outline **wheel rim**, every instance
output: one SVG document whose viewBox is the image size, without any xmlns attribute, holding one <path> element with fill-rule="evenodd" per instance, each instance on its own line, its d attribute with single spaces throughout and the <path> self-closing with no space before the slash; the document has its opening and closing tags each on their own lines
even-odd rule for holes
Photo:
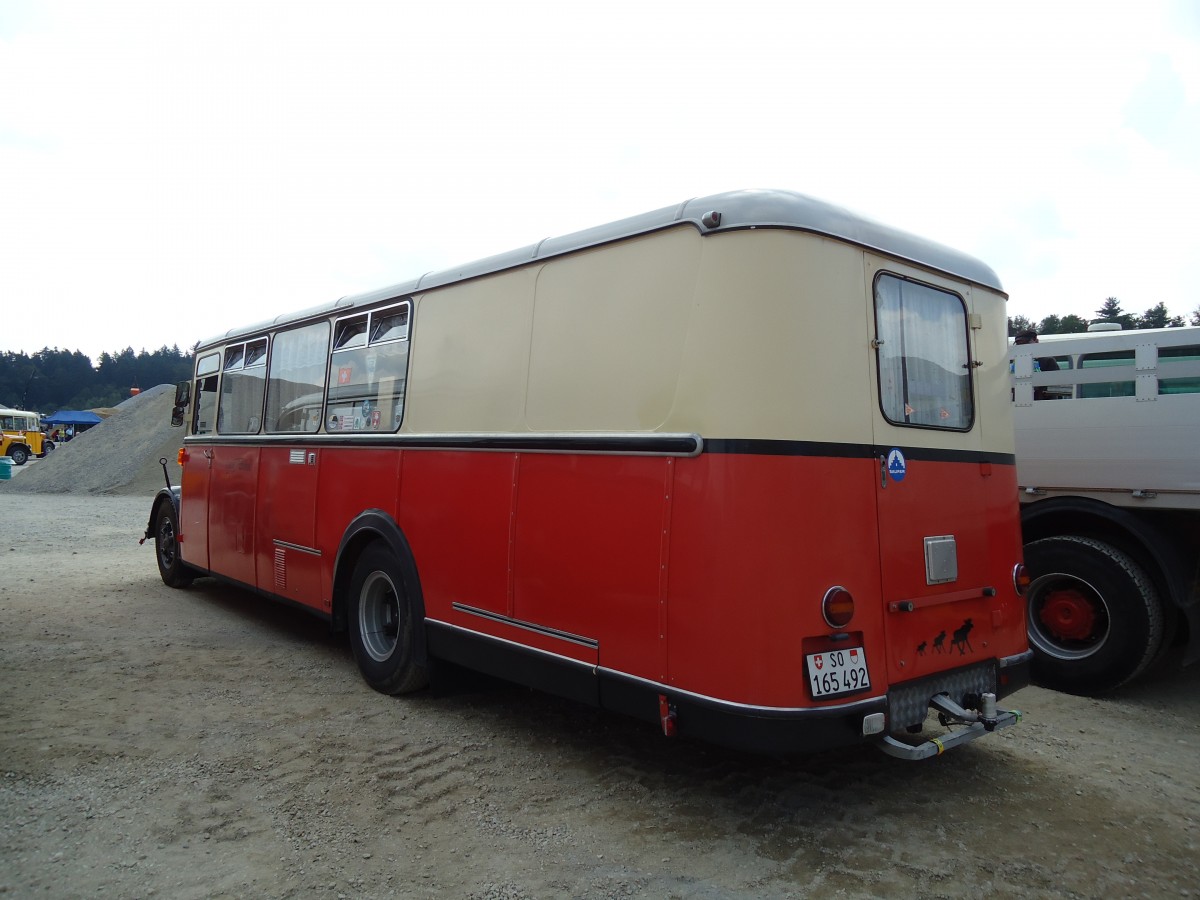
<svg viewBox="0 0 1200 900">
<path fill-rule="evenodd" d="M 159 525 L 157 543 L 160 563 L 164 569 L 170 570 L 176 562 L 177 547 L 174 530 L 173 523 L 169 516 L 163 516 Z"/>
<path fill-rule="evenodd" d="M 1087 582 L 1069 575 L 1059 573 L 1041 576 L 1032 583 L 1028 592 L 1028 611 L 1027 620 L 1030 642 L 1035 648 L 1052 657 L 1065 660 L 1076 660 L 1088 657 L 1098 652 L 1109 637 L 1111 620 L 1108 606 L 1103 595 Z"/>
<path fill-rule="evenodd" d="M 391 579 L 384 571 L 374 571 L 364 580 L 360 593 L 358 607 L 358 625 L 364 648 L 373 661 L 382 662 L 390 658 L 397 646 L 399 640 L 400 610 L 399 595 Z"/>
</svg>

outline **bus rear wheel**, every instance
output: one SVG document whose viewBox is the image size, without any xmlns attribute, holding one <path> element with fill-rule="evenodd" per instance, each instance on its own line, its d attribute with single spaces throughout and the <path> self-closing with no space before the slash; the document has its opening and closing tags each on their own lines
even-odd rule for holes
<svg viewBox="0 0 1200 900">
<path fill-rule="evenodd" d="M 1026 595 L 1029 639 L 1035 654 L 1032 672 L 1034 680 L 1045 687 L 1077 694 L 1094 695 L 1111 691 L 1140 674 L 1155 659 L 1164 637 L 1164 611 L 1156 589 L 1141 567 L 1127 553 L 1099 540 L 1069 535 L 1046 538 L 1025 545 L 1025 561 L 1032 580 Z"/>
<path fill-rule="evenodd" d="M 393 554 L 384 545 L 376 543 L 367 547 L 357 562 L 350 586 L 348 618 L 351 647 L 364 680 L 374 689 L 386 694 L 395 695 L 416 691 L 428 685 L 427 667 L 417 661 L 418 627 L 411 602 L 405 589 L 403 573 Z"/>
<path fill-rule="evenodd" d="M 179 553 L 177 517 L 173 503 L 164 501 L 160 504 L 156 514 L 154 530 L 156 554 L 160 575 L 164 583 L 170 587 L 183 588 L 191 584 L 195 577 L 195 573 L 182 560 Z"/>
</svg>

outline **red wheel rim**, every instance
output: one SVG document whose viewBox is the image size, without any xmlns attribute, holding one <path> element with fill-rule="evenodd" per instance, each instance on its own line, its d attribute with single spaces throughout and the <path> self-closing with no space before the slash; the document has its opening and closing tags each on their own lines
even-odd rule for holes
<svg viewBox="0 0 1200 900">
<path fill-rule="evenodd" d="M 1093 636 L 1097 618 L 1097 610 L 1094 602 L 1078 590 L 1070 588 L 1051 591 L 1047 595 L 1039 613 L 1039 619 L 1055 638 L 1066 640 L 1086 640 Z"/>
</svg>

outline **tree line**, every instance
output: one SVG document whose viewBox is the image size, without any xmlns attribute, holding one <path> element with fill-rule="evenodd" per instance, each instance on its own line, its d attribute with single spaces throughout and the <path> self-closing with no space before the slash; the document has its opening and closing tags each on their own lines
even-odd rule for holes
<svg viewBox="0 0 1200 900">
<path fill-rule="evenodd" d="M 1097 311 L 1094 318 L 1086 319 L 1073 314 L 1062 316 L 1052 314 L 1037 322 L 1021 315 L 1010 317 L 1008 321 L 1008 332 L 1010 337 L 1025 331 L 1033 330 L 1040 334 L 1086 333 L 1089 325 L 1099 322 L 1118 322 L 1124 330 L 1146 328 L 1182 327 L 1188 324 L 1182 315 L 1171 316 L 1165 304 L 1161 302 L 1139 315 L 1124 312 L 1117 297 L 1108 297 Z M 1200 325 L 1200 306 L 1190 316 L 1190 325 Z"/>
<path fill-rule="evenodd" d="M 190 379 L 192 367 L 192 354 L 182 352 L 178 346 L 163 347 L 150 353 L 143 349 L 135 354 L 131 347 L 114 354 L 102 352 L 96 365 L 82 352 L 46 348 L 31 355 L 22 352 L 0 351 L 0 403 L 16 408 L 50 414 L 60 409 L 76 409 L 83 410 L 114 406 L 130 397 L 132 388 L 146 389 L 165 383 L 172 384 Z"/>
</svg>

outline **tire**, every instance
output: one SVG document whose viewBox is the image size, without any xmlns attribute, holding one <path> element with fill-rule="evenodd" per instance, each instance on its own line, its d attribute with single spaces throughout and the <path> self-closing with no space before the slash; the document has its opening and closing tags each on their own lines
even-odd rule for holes
<svg viewBox="0 0 1200 900">
<path fill-rule="evenodd" d="M 183 562 L 179 555 L 177 515 L 174 506 L 171 502 L 161 502 L 155 516 L 154 534 L 156 554 L 161 578 L 166 585 L 176 588 L 181 588 L 189 586 L 196 576 L 195 572 Z"/>
<path fill-rule="evenodd" d="M 415 614 L 403 571 L 393 553 L 383 543 L 373 543 L 365 549 L 357 562 L 350 585 L 348 620 L 351 647 L 363 678 L 375 690 L 391 695 L 409 693 L 425 687 L 429 681 L 427 666 L 419 660 L 418 649 L 423 629 Z"/>
<path fill-rule="evenodd" d="M 1074 536 L 1058 536 L 1035 541 L 1025 546 L 1025 561 L 1032 580 L 1026 594 L 1029 640 L 1035 655 L 1032 670 L 1033 679 L 1043 686 L 1075 694 L 1094 695 L 1109 692 L 1136 677 L 1155 659 L 1164 637 L 1164 609 L 1153 583 L 1140 566 L 1124 552 L 1099 540 Z"/>
<path fill-rule="evenodd" d="M 29 452 L 24 446 L 11 446 L 8 454 L 15 466 L 22 466 L 29 460 Z"/>
</svg>

